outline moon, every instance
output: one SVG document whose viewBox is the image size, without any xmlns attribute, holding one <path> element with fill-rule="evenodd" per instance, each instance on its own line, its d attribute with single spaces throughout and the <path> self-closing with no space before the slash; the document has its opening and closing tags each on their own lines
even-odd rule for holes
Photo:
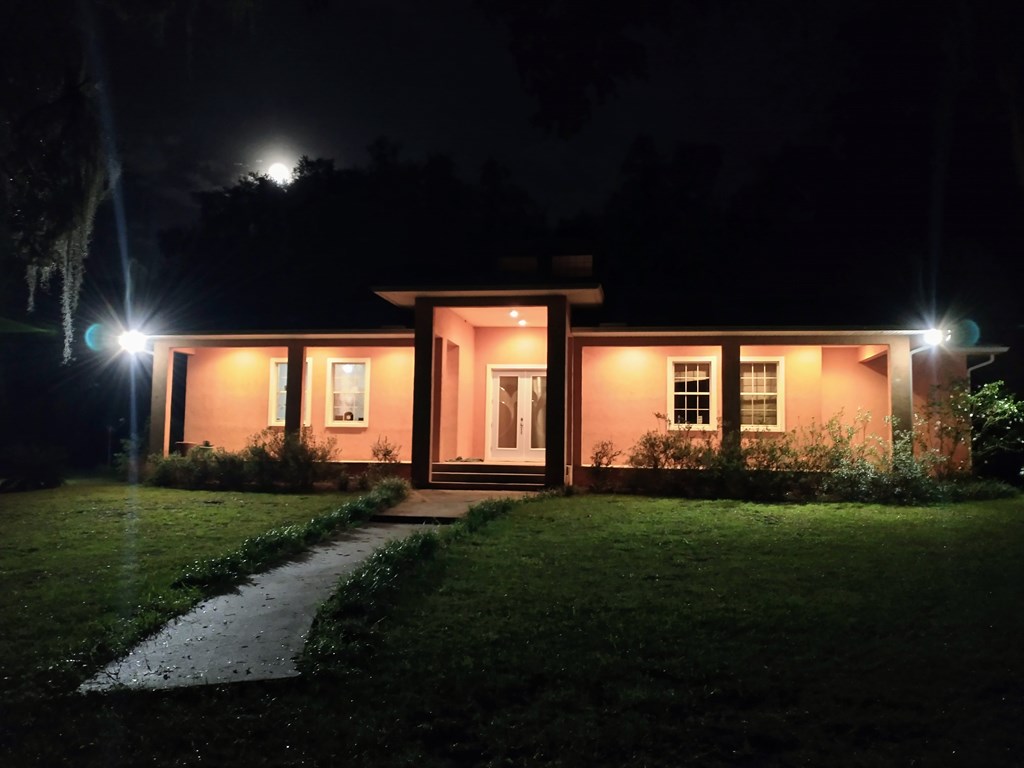
<svg viewBox="0 0 1024 768">
<path fill-rule="evenodd" d="M 280 162 L 274 162 L 268 169 L 268 176 L 276 183 L 282 185 L 287 184 L 291 177 L 291 170 L 284 164 Z"/>
</svg>

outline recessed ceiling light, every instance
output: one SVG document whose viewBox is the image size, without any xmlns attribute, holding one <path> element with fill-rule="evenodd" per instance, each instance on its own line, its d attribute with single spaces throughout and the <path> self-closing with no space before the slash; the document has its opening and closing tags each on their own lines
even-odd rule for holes
<svg viewBox="0 0 1024 768">
<path fill-rule="evenodd" d="M 525 319 L 522 319 L 518 320 L 518 326 L 523 327 L 527 325 L 527 321 Z"/>
<path fill-rule="evenodd" d="M 514 309 L 513 309 L 509 312 L 509 316 L 513 318 L 518 318 L 519 314 L 518 310 Z"/>
</svg>

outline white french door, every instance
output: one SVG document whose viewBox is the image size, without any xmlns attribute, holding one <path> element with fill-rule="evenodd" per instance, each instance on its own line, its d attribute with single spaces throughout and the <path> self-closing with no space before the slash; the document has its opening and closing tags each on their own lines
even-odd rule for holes
<svg viewBox="0 0 1024 768">
<path fill-rule="evenodd" d="M 492 367 L 489 384 L 488 460 L 501 461 L 543 462 L 545 457 L 546 436 L 547 381 L 546 370 L 538 368 L 503 369 Z"/>
</svg>

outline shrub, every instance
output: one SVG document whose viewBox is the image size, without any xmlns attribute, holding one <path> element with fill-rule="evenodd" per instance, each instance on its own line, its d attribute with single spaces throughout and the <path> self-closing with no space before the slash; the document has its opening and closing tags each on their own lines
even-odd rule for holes
<svg viewBox="0 0 1024 768">
<path fill-rule="evenodd" d="M 687 424 L 678 429 L 670 428 L 668 418 L 663 413 L 654 413 L 655 418 L 661 425 L 660 429 L 651 430 L 642 434 L 630 450 L 627 460 L 630 466 L 637 468 L 656 469 L 668 468 L 683 469 L 698 469 L 708 467 L 714 460 L 717 453 L 712 432 L 692 433 L 692 426 Z"/>
<path fill-rule="evenodd" d="M 600 492 L 607 492 L 613 489 L 607 470 L 622 455 L 622 451 L 618 450 L 611 440 L 603 440 L 594 445 L 591 455 L 591 462 L 593 469 L 593 490 Z"/>
<path fill-rule="evenodd" d="M 599 468 L 611 466 L 623 453 L 616 448 L 611 440 L 603 440 L 595 444 L 592 450 L 591 457 L 592 466 Z"/>
<path fill-rule="evenodd" d="M 242 454 L 247 480 L 258 488 L 267 489 L 280 487 L 298 491 L 311 489 L 315 481 L 328 478 L 330 470 L 329 464 L 336 454 L 336 442 L 333 436 L 318 440 L 310 428 L 303 427 L 298 434 L 285 433 L 279 429 L 267 428 L 252 436 Z"/>
<path fill-rule="evenodd" d="M 826 495 L 843 500 L 892 504 L 934 503 L 944 498 L 943 484 L 934 477 L 933 469 L 938 459 L 934 453 L 914 453 L 917 440 L 913 431 L 898 429 L 898 425 L 893 425 L 896 436 L 890 452 L 882 456 L 877 464 L 860 455 L 847 456 L 826 477 L 823 488 Z"/>
<path fill-rule="evenodd" d="M 371 447 L 371 453 L 376 463 L 370 465 L 359 479 L 360 488 L 369 489 L 374 488 L 385 479 L 396 476 L 393 465 L 399 463 L 401 447 L 393 443 L 385 436 L 380 436 Z"/>
<path fill-rule="evenodd" d="M 995 479 L 965 479 L 948 482 L 943 484 L 943 495 L 950 501 L 981 501 L 1006 498 L 1015 498 L 1020 494 L 1020 490 L 1009 484 Z"/>
<path fill-rule="evenodd" d="M 192 489 L 214 488 L 238 490 L 253 488 L 260 490 L 309 490 L 317 480 L 328 479 L 331 472 L 337 472 L 330 463 L 336 452 L 333 437 L 318 441 L 307 427 L 297 435 L 286 435 L 281 431 L 268 428 L 251 437 L 246 448 L 239 453 L 206 446 L 196 446 L 186 455 L 150 456 L 148 483 L 159 486 Z"/>
</svg>

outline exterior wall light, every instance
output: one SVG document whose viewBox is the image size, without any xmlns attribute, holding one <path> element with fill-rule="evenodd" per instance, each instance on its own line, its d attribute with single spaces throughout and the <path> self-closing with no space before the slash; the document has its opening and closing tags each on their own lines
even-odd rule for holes
<svg viewBox="0 0 1024 768">
<path fill-rule="evenodd" d="M 132 330 L 122 333 L 118 338 L 119 346 L 125 351 L 134 355 L 145 351 L 147 336 L 139 330 Z"/>
<path fill-rule="evenodd" d="M 951 339 L 951 332 L 948 330 L 944 330 L 935 328 L 931 328 L 924 332 L 923 339 L 926 344 L 931 346 L 935 346 Z"/>
</svg>

